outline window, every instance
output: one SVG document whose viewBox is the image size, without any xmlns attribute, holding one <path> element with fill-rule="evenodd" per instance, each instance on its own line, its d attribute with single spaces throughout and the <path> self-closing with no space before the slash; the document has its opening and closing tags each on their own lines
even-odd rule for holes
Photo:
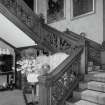
<svg viewBox="0 0 105 105">
<path fill-rule="evenodd" d="M 89 14 L 94 13 L 94 0 L 72 0 L 71 6 L 72 8 L 72 18 L 76 18 Z"/>
</svg>

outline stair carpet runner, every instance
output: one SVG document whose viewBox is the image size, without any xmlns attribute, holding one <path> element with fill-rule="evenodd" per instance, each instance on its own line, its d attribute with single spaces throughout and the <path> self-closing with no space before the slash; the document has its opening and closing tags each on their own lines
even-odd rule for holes
<svg viewBox="0 0 105 105">
<path fill-rule="evenodd" d="M 85 74 L 84 81 L 81 81 L 79 84 L 79 89 L 78 89 L 74 91 L 73 92 L 73 98 L 68 100 L 66 103 L 66 105 L 105 105 L 105 70 L 103 70 L 91 71 L 92 69 L 88 68 L 90 69 L 88 70 L 92 72 L 89 72 L 86 76 Z M 99 70 L 99 66 L 97 66 L 96 69 L 98 68 Z"/>
</svg>

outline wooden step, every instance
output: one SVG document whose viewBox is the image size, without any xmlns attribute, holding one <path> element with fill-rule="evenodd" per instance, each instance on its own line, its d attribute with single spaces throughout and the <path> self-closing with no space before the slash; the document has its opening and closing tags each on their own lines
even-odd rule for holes
<svg viewBox="0 0 105 105">
<path fill-rule="evenodd" d="M 98 105 L 100 104 L 96 104 L 88 101 L 82 100 L 80 100 L 74 103 L 70 102 L 66 102 L 66 105 Z"/>
<path fill-rule="evenodd" d="M 93 81 L 105 82 L 105 72 L 101 72 L 95 71 L 97 72 L 89 73 L 87 76 L 86 74 L 84 80 L 86 81 L 95 80 Z"/>
<path fill-rule="evenodd" d="M 94 90 L 102 92 L 105 92 L 105 83 L 101 82 L 98 82 L 92 81 L 88 83 L 88 89 Z"/>
<path fill-rule="evenodd" d="M 79 83 L 79 88 L 82 89 L 87 89 L 94 90 L 102 92 L 105 92 L 105 83 L 101 82 L 91 81 L 89 82 L 85 83 L 87 82 L 83 82 Z"/>
<path fill-rule="evenodd" d="M 73 93 L 73 97 L 77 98 L 75 99 L 80 99 L 84 100 L 98 104 L 105 105 L 105 93 L 95 91 L 89 90 L 84 90 L 86 91 L 83 91 L 79 92 L 81 91 L 77 92 L 79 91 L 74 91 Z"/>
</svg>

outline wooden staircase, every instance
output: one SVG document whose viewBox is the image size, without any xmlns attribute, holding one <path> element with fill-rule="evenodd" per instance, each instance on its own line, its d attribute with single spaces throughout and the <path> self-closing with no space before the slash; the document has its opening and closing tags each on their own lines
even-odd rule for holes
<svg viewBox="0 0 105 105">
<path fill-rule="evenodd" d="M 104 98 L 104 92 L 101 98 L 97 96 L 97 97 L 93 97 L 95 95 L 89 94 L 87 93 L 92 93 L 97 92 L 97 94 L 102 92 L 104 91 L 96 90 L 94 89 L 92 85 L 90 89 L 90 85 L 94 83 L 97 88 L 97 83 L 104 85 L 102 84 L 104 80 L 103 78 L 101 79 L 98 77 L 93 78 L 97 73 L 97 72 L 90 73 L 87 75 L 84 74 L 88 73 L 90 71 L 94 71 L 92 70 L 97 68 L 98 70 L 101 63 L 101 55 L 100 53 L 101 45 L 84 37 L 76 36 L 78 35 L 72 32 L 61 32 L 51 27 L 44 23 L 43 19 L 35 14 L 29 8 L 23 1 L 24 0 L 0 0 L 0 12 L 5 16 L 18 27 L 23 31 L 33 40 L 40 45 L 41 45 L 51 52 L 52 54 L 58 52 L 63 52 L 68 54 L 71 55 L 52 72 L 46 75 L 40 76 L 39 79 L 39 105 L 64 105 L 65 102 L 67 98 L 71 95 L 73 90 L 74 98 L 74 100 L 69 100 L 66 105 L 95 105 L 100 104 L 104 105 L 103 97 Z M 87 81 L 82 82 L 79 83 L 80 77 L 84 76 L 85 75 L 85 78 L 89 78 L 89 80 L 91 76 L 91 81 L 87 82 Z M 92 67 L 92 65 L 88 66 L 88 61 L 93 61 L 95 65 L 99 65 L 97 66 Z M 78 91 L 74 91 L 74 90 L 78 85 L 79 84 L 79 89 Z M 75 102 L 70 102 L 78 99 L 81 101 Z M 97 101 L 97 98 L 98 97 L 98 98 L 103 101 Z M 82 84 L 85 88 L 82 89 L 81 86 Z M 91 96 L 92 98 L 88 98 L 88 96 L 89 95 Z M 95 100 L 91 99 L 96 99 L 96 102 Z M 97 80 L 99 79 L 100 81 Z"/>
<path fill-rule="evenodd" d="M 93 68 L 95 68 L 94 70 L 90 72 L 86 75 L 85 74 L 84 80 L 79 82 L 79 87 L 74 91 L 73 92 L 73 97 L 69 99 L 66 103 L 66 105 L 105 105 L 105 72 L 104 70 L 100 70 L 98 65 L 98 68 L 97 66 L 93 66 Z"/>
</svg>

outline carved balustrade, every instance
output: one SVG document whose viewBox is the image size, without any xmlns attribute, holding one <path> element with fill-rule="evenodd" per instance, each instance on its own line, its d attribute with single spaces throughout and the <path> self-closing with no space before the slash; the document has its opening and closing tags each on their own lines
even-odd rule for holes
<svg viewBox="0 0 105 105">
<path fill-rule="evenodd" d="M 77 86 L 79 79 L 80 71 L 79 73 L 80 69 L 80 65 L 81 61 L 80 60 L 81 58 L 82 48 L 79 48 L 76 52 L 75 50 L 73 54 L 72 52 L 72 56 L 70 56 L 53 71 L 50 73 L 46 75 L 40 76 L 39 79 L 39 100 L 40 98 L 39 103 L 41 105 L 64 105 L 66 98 L 68 98 L 69 95 L 72 94 L 73 89 Z"/>
<path fill-rule="evenodd" d="M 88 53 L 87 57 L 88 55 L 88 61 L 92 61 L 97 65 L 101 65 L 101 49 L 103 47 L 99 44 L 93 41 L 89 40 L 87 40 L 87 45 Z"/>
<path fill-rule="evenodd" d="M 65 37 L 65 33 L 63 33 L 53 28 L 52 28 L 49 26 L 45 24 L 42 25 L 43 38 L 43 42 L 49 43 L 47 44 L 49 45 L 57 52 L 61 51 L 59 52 L 65 52 L 69 54 L 71 53 L 72 49 L 76 47 L 76 46 L 79 47 L 81 45 L 83 45 L 82 41 L 80 42 L 79 40 L 78 43 L 75 41 L 71 39 L 66 36 Z"/>
<path fill-rule="evenodd" d="M 0 2 L 4 7 L 2 8 L 5 8 L 11 13 L 15 16 L 22 22 L 27 26 L 29 27 L 29 30 L 30 28 L 33 32 L 37 33 L 37 36 L 38 34 L 40 38 L 40 33 L 39 35 L 40 31 L 40 26 L 41 18 L 40 20 L 39 16 L 35 15 L 35 14 L 27 5 L 23 0 L 0 0 Z"/>
</svg>

